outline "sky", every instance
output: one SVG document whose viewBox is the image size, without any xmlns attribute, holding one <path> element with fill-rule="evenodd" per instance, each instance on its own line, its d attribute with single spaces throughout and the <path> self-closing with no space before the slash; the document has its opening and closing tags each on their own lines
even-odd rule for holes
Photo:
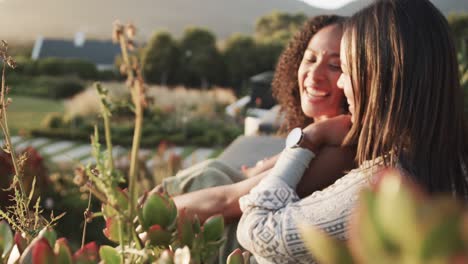
<svg viewBox="0 0 468 264">
<path fill-rule="evenodd" d="M 355 1 L 357 0 L 300 0 L 312 6 L 320 8 L 325 9 L 331 10 L 339 8 L 351 2 Z"/>
<path fill-rule="evenodd" d="M 155 31 L 166 30 L 177 37 L 182 35 L 185 29 L 191 26 L 197 26 L 206 28 L 213 32 L 219 40 L 225 39 L 235 33 L 252 34 L 255 27 L 255 23 L 258 18 L 276 10 L 293 14 L 302 12 L 309 16 L 335 13 L 341 15 L 350 15 L 371 2 L 371 0 L 204 0 L 78 0 L 0 0 L 0 24 L 5 26 L 0 28 L 0 39 L 5 39 L 10 41 L 27 42 L 33 41 L 39 36 L 51 38 L 73 38 L 76 32 L 84 32 L 88 38 L 108 39 L 113 22 L 117 19 L 124 22 L 133 22 L 138 26 L 140 39 L 147 40 Z M 430 0 L 446 14 L 463 11 L 468 12 L 468 0 Z"/>
</svg>

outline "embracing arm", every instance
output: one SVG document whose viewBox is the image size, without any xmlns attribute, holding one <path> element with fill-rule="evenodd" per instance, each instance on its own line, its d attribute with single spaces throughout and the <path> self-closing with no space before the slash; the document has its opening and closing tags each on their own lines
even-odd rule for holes
<svg viewBox="0 0 468 264">
<path fill-rule="evenodd" d="M 303 131 L 309 141 L 307 145 L 309 149 L 299 148 L 288 148 L 283 151 L 271 172 L 247 195 L 240 198 L 240 206 L 243 213 L 237 229 L 238 240 L 242 246 L 253 253 L 257 260 L 264 260 L 269 263 L 310 262 L 310 256 L 301 240 L 296 221 L 301 221 L 318 226 L 334 235 L 344 237 L 345 220 L 354 204 L 359 190 L 365 182 L 365 177 L 351 173 L 336 181 L 332 186 L 321 191 L 317 191 L 304 199 L 300 200 L 295 190 L 310 161 L 314 157 L 314 153 L 320 153 L 319 157 L 326 153 L 323 146 L 336 146 L 340 145 L 349 128 L 349 117 L 341 116 L 322 124 L 318 124 Z M 315 170 L 312 180 L 320 176 Z M 327 167 L 335 167 L 336 163 L 329 163 Z"/>
<path fill-rule="evenodd" d="M 197 214 L 202 220 L 216 214 L 222 214 L 227 222 L 239 219 L 242 213 L 239 206 L 239 198 L 249 193 L 270 171 L 269 169 L 260 174 L 237 183 L 226 185 L 208 188 L 185 194 L 173 197 L 179 211 L 185 208 L 189 214 Z M 302 197 L 331 184 L 337 179 L 343 175 L 345 171 L 353 168 L 353 152 L 350 148 L 328 147 L 323 147 L 320 153 L 310 164 L 299 184 L 297 188 L 298 194 Z"/>
<path fill-rule="evenodd" d="M 327 146 L 321 148 L 320 152 L 317 155 L 310 163 L 309 167 L 305 171 L 299 183 L 296 188 L 297 193 L 301 198 L 309 195 L 315 191 L 320 190 L 330 185 L 356 166 L 354 161 L 355 151 L 353 147 L 343 147 Z"/>
<path fill-rule="evenodd" d="M 242 171 L 248 178 L 256 176 L 262 173 L 271 169 L 277 161 L 279 154 L 276 155 L 268 158 L 266 158 L 261 160 L 257 162 L 255 166 L 251 167 L 242 166 Z"/>
<path fill-rule="evenodd" d="M 286 149 L 282 154 L 272 173 L 266 177 L 247 195 L 240 198 L 240 205 L 243 212 L 237 231 L 237 237 L 240 244 L 254 255 L 259 263 L 311 263 L 312 259 L 302 241 L 300 232 L 297 227 L 298 222 L 317 226 L 329 234 L 339 238 L 345 238 L 346 221 L 357 199 L 359 190 L 367 183 L 365 175 L 353 171 L 328 188 L 315 192 L 301 201 L 294 190 L 305 167 L 303 159 L 312 157 L 312 153 L 305 153 L 305 149 L 295 149 Z"/>
<path fill-rule="evenodd" d="M 201 219 L 205 219 L 212 215 L 218 214 L 222 214 L 227 222 L 238 219 L 242 213 L 239 207 L 239 198 L 249 193 L 251 189 L 259 183 L 271 170 L 267 170 L 258 175 L 238 183 L 221 186 L 208 188 L 174 197 L 174 200 L 179 210 L 186 209 L 189 214 L 197 214 Z M 298 191 L 301 196 L 306 195 L 322 188 L 330 184 L 343 175 L 345 171 L 353 168 L 353 153 L 352 149 L 333 146 L 328 145 L 325 147 L 320 146 L 321 150 L 319 154 L 310 164 L 306 174 L 303 169 L 298 178 L 303 178 L 299 186 Z M 305 128 L 305 133 L 313 139 L 323 140 L 321 136 L 316 135 L 317 131 L 311 128 Z M 336 132 L 330 133 L 331 130 L 337 130 L 336 126 L 326 126 L 320 125 L 321 131 L 325 131 L 328 136 Z M 329 139 L 323 139 L 328 143 Z M 303 173 L 306 177 L 302 177 Z"/>
<path fill-rule="evenodd" d="M 188 193 L 173 197 L 173 199 L 179 211 L 186 209 L 186 213 L 193 215 L 196 214 L 202 222 L 209 217 L 216 214 L 222 214 L 226 222 L 230 222 L 239 219 L 241 215 L 238 200 L 240 197 L 248 193 L 267 173 L 264 173 L 237 183 L 226 185 L 208 188 Z"/>
</svg>

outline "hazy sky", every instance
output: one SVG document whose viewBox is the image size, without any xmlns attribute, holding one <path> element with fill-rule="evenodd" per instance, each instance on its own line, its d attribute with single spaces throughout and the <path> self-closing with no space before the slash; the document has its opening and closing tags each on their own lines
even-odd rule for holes
<svg viewBox="0 0 468 264">
<path fill-rule="evenodd" d="M 211 30 L 220 38 L 225 38 L 235 32 L 250 34 L 254 28 L 255 22 L 259 17 L 275 10 L 292 13 L 304 12 L 308 15 L 314 15 L 320 13 L 335 12 L 329 8 L 338 8 L 353 0 L 209 0 L 53 0 L 0 0 L 0 24 L 4 25 L 0 30 L 0 38 L 24 40 L 32 40 L 39 36 L 59 38 L 71 38 L 78 31 L 86 33 L 87 37 L 95 38 L 108 38 L 112 23 L 116 18 L 124 22 L 132 21 L 138 26 L 142 37 L 146 39 L 156 30 L 165 29 L 177 35 L 181 34 L 186 27 L 193 26 L 205 27 Z M 322 9 L 317 9 L 319 5 Z"/>
<path fill-rule="evenodd" d="M 300 0 L 312 6 L 331 10 L 339 8 L 351 2 L 355 1 L 357 0 Z"/>
<path fill-rule="evenodd" d="M 54 38 L 73 38 L 76 32 L 84 32 L 88 38 L 109 39 L 111 33 L 113 20 L 119 19 L 123 22 L 132 22 L 136 24 L 139 30 L 138 37 L 146 41 L 155 31 L 166 30 L 177 36 L 181 36 L 184 30 L 191 26 L 198 26 L 206 28 L 213 32 L 220 39 L 225 39 L 234 33 L 252 34 L 258 18 L 275 10 L 283 12 L 294 13 L 302 12 L 309 16 L 334 13 L 342 15 L 350 15 L 374 0 L 0 0 L 0 39 L 24 41 L 33 41 L 38 36 Z M 468 0 L 430 0 L 445 13 L 468 11 Z"/>
</svg>

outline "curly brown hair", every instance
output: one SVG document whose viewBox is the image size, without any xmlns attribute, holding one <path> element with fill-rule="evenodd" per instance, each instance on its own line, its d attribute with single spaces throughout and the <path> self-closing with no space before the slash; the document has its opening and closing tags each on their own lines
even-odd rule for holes
<svg viewBox="0 0 468 264">
<path fill-rule="evenodd" d="M 306 49 L 311 38 L 321 29 L 329 25 L 336 24 L 342 27 L 345 17 L 333 15 L 320 15 L 309 19 L 295 35 L 280 56 L 278 61 L 272 83 L 272 91 L 275 98 L 281 106 L 281 112 L 285 114 L 285 119 L 282 124 L 279 132 L 283 134 L 295 127 L 299 127 L 303 128 L 314 121 L 305 115 L 301 108 L 298 80 L 298 70 Z"/>
</svg>

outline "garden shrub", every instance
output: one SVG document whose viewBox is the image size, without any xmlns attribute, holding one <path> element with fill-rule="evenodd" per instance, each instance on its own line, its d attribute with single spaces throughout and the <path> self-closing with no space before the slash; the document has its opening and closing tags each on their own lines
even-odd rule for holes
<svg viewBox="0 0 468 264">
<path fill-rule="evenodd" d="M 95 64 L 91 62 L 83 60 L 75 59 L 68 59 L 62 61 L 64 67 L 63 68 L 64 73 L 68 75 L 75 75 L 79 77 L 80 78 L 87 80 L 97 79 L 99 75 Z"/>
<path fill-rule="evenodd" d="M 84 85 L 79 81 L 75 79 L 64 79 L 55 83 L 54 89 L 51 89 L 49 95 L 53 98 L 59 99 L 60 98 L 66 98 L 71 97 L 76 94 L 84 90 Z"/>
<path fill-rule="evenodd" d="M 86 79 L 96 79 L 98 75 L 97 69 L 94 63 L 88 61 L 77 59 L 64 59 L 56 58 L 50 57 L 52 58 L 45 58 L 37 60 L 36 64 L 37 68 L 36 73 L 44 75 L 58 76 L 65 75 L 75 75 L 81 78 Z"/>
<path fill-rule="evenodd" d="M 32 78 L 27 76 L 11 74 L 9 80 L 10 85 L 15 89 L 11 89 L 11 94 L 42 97 L 46 98 L 59 99 L 68 98 L 84 90 L 84 83 L 75 77 L 69 76 L 60 77 L 40 76 Z"/>
<path fill-rule="evenodd" d="M 80 127 L 85 125 L 85 120 L 83 117 L 79 116 L 73 116 L 65 115 L 64 114 L 63 119 L 64 124 L 69 125 L 76 127 Z"/>
<path fill-rule="evenodd" d="M 14 73 L 19 74 L 32 76 L 37 74 L 37 65 L 36 61 L 28 57 L 20 57 L 18 58 L 17 59 L 17 66 L 15 69 Z"/>
<path fill-rule="evenodd" d="M 40 74 L 56 76 L 58 75 L 62 75 L 65 73 L 64 68 L 64 64 L 62 60 L 57 58 L 43 58 L 45 59 L 41 59 L 37 60 L 37 72 Z"/>
<path fill-rule="evenodd" d="M 46 117 L 42 120 L 41 125 L 41 127 L 46 128 L 59 128 L 63 126 L 64 124 L 63 119 L 63 115 L 60 113 L 50 113 L 46 115 Z"/>
<path fill-rule="evenodd" d="M 69 128 L 43 128 L 41 129 L 36 129 L 31 131 L 31 136 L 36 137 L 58 138 L 59 139 L 67 139 L 83 141 L 89 141 L 89 133 L 85 131 L 78 130 L 73 130 Z"/>
<path fill-rule="evenodd" d="M 242 134 L 242 130 L 238 125 L 232 124 L 228 124 L 221 120 L 193 119 L 184 124 L 177 124 L 174 119 L 169 116 L 163 118 L 161 116 L 151 119 L 146 119 L 142 128 L 142 134 L 141 145 L 152 149 L 162 141 L 167 141 L 177 145 L 189 145 L 206 146 L 210 147 L 227 145 L 231 142 L 238 136 Z M 55 114 L 49 114 L 44 120 L 42 129 L 33 130 L 32 134 L 36 136 L 43 136 L 64 139 L 86 140 L 90 139 L 88 135 L 93 133 L 95 123 L 94 119 L 86 119 L 78 116 L 72 118 Z M 133 126 L 128 124 L 115 124 L 111 129 L 113 141 L 118 145 L 129 146 L 131 143 L 134 131 Z M 104 134 L 103 126 L 98 126 L 99 133 Z"/>
</svg>

